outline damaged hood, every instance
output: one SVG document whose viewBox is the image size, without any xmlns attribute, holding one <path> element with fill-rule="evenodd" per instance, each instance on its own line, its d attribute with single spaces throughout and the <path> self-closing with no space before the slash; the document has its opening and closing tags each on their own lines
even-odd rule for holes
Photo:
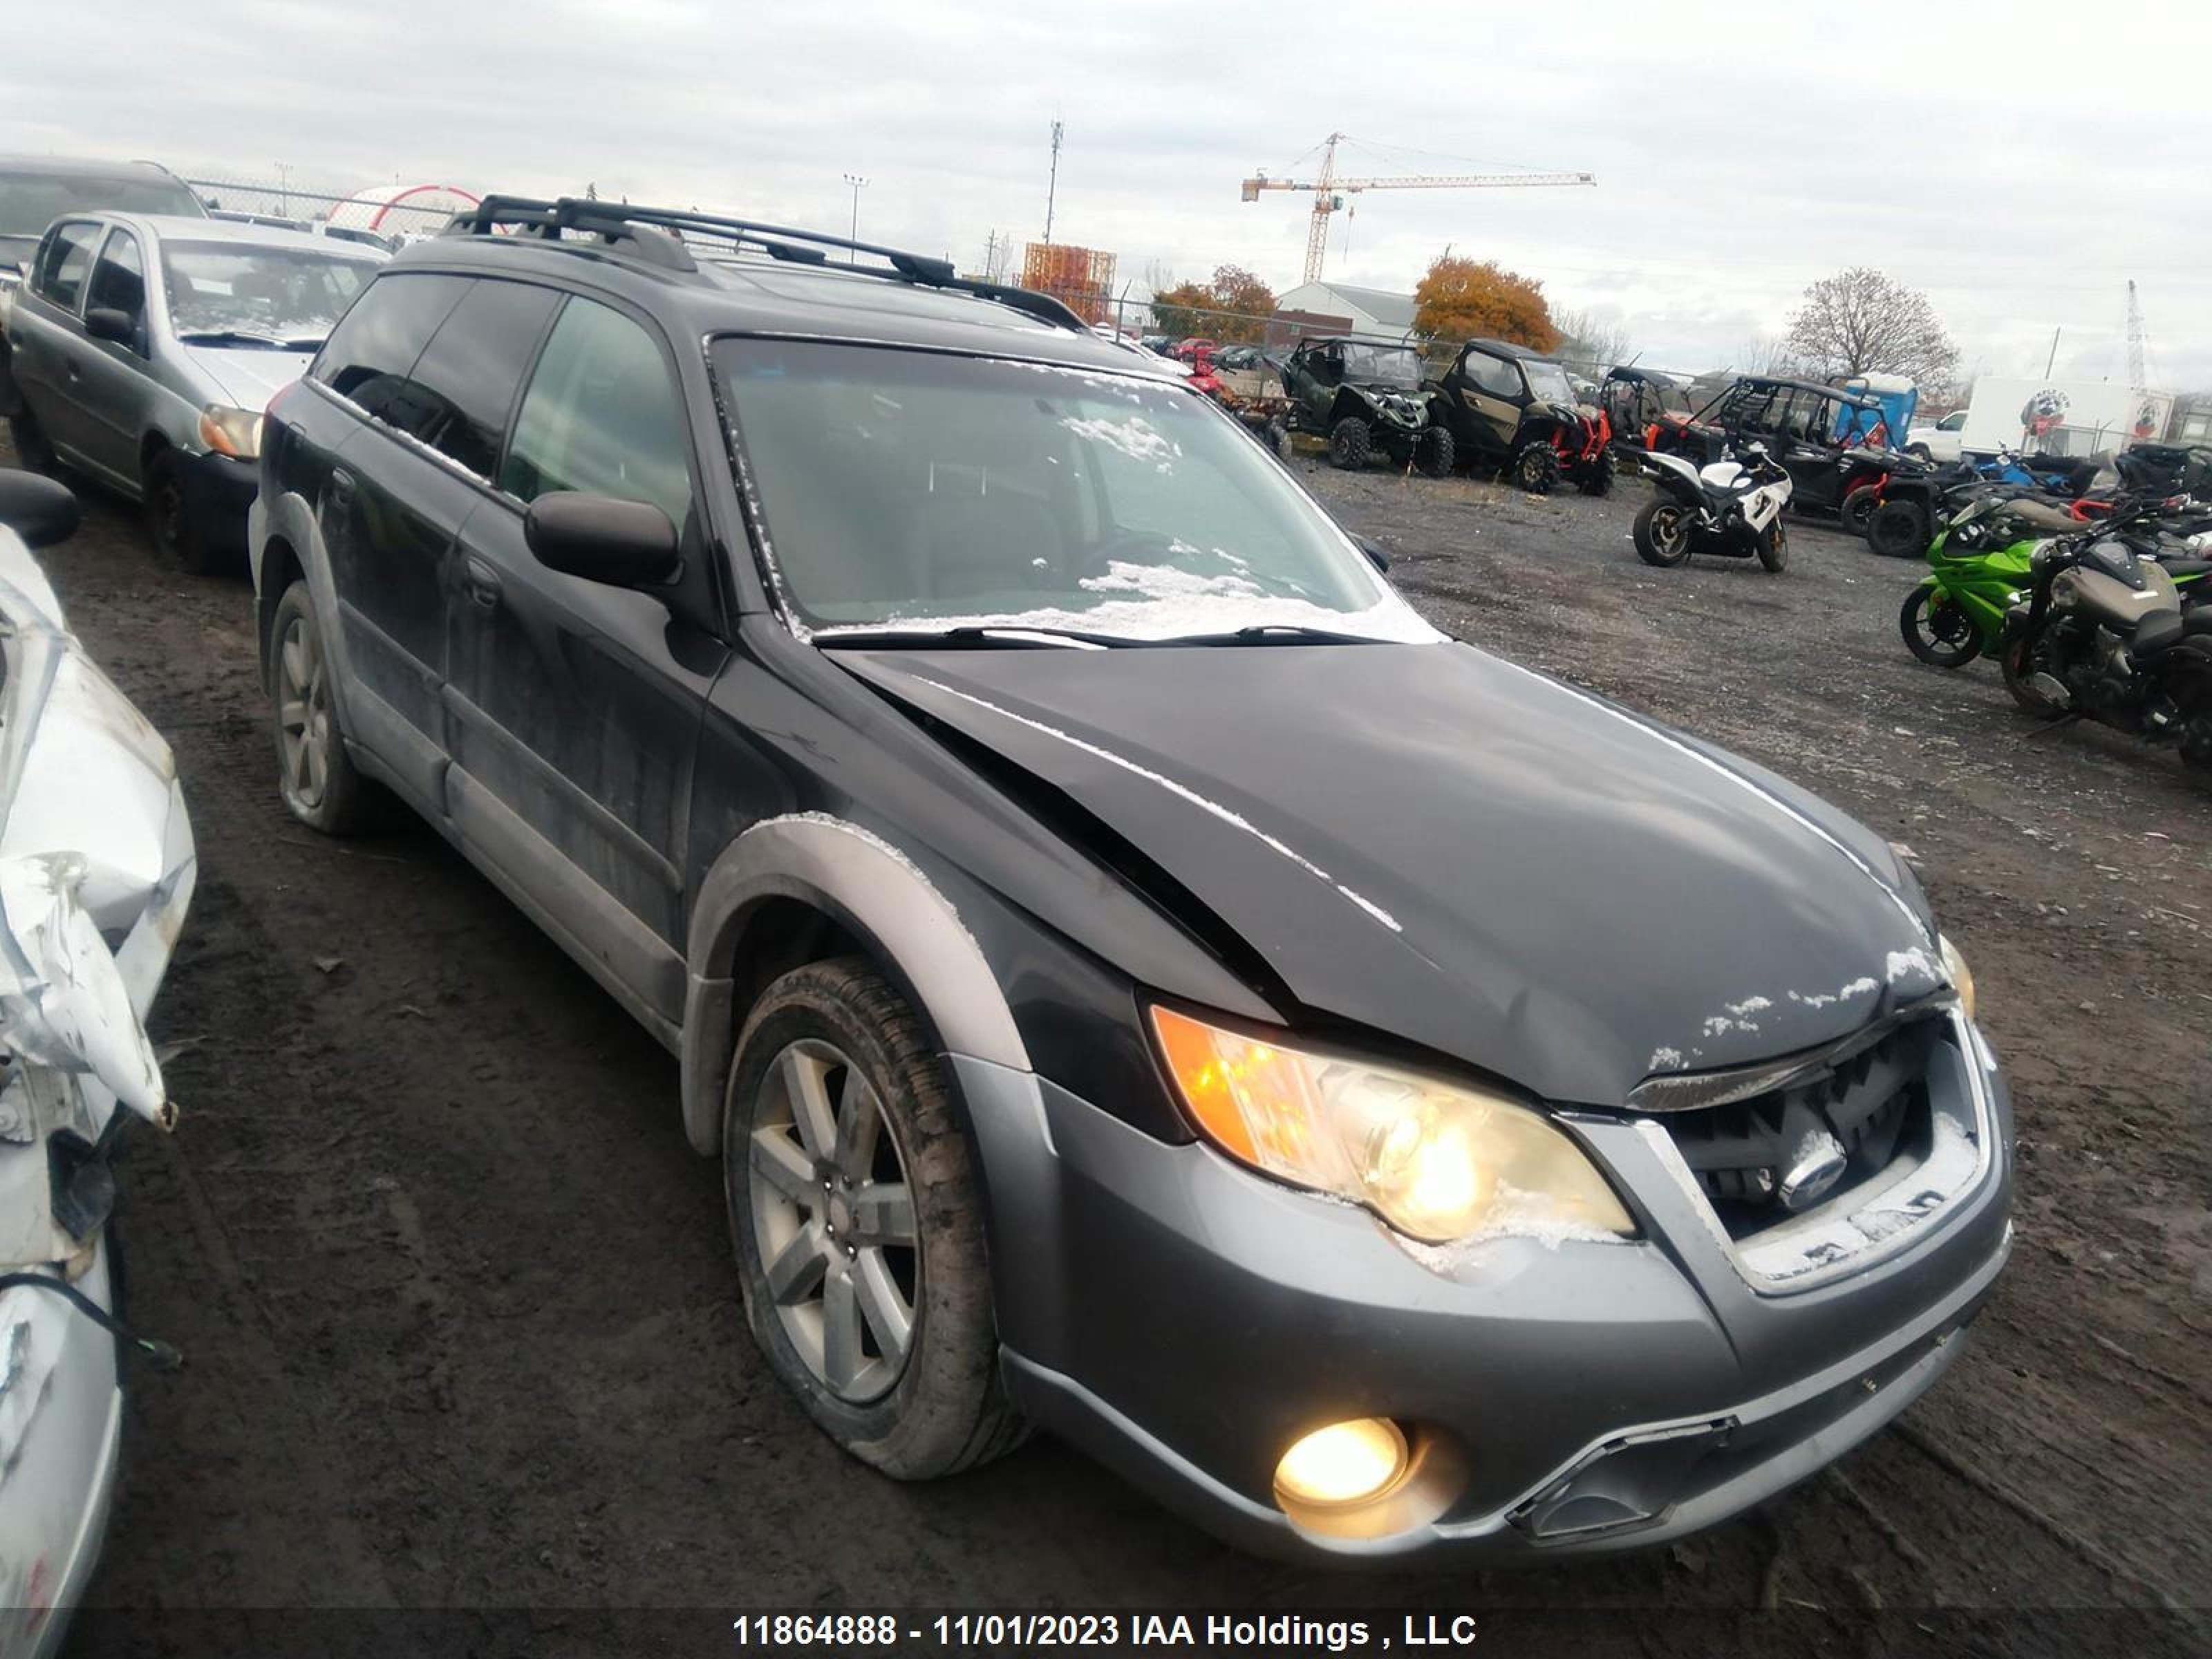
<svg viewBox="0 0 2212 1659">
<path fill-rule="evenodd" d="M 1013 763 L 1126 837 L 1245 939 L 1298 1005 L 1445 1053 L 1557 1102 L 1616 1106 L 1646 1077 L 1764 1061 L 1839 1037 L 1942 985 L 1933 928 L 1916 888 L 1880 839 L 1791 786 L 1595 697 L 1458 643 L 836 653 L 845 668 Z"/>
<path fill-rule="evenodd" d="M 314 350 L 294 351 L 269 348 L 185 345 L 181 348 L 189 360 L 232 406 L 262 410 L 276 393 L 304 374 L 313 361 Z"/>
</svg>

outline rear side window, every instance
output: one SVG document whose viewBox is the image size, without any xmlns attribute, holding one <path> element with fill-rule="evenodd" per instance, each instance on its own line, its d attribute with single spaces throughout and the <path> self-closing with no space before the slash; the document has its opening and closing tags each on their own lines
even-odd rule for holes
<svg viewBox="0 0 2212 1659">
<path fill-rule="evenodd" d="M 500 484 L 526 503 L 551 491 L 580 491 L 647 502 L 662 507 L 681 530 L 690 512 L 692 493 L 680 392 L 654 339 L 636 322 L 605 306 L 575 298 L 568 304 L 548 340 L 520 409 Z"/>
<path fill-rule="evenodd" d="M 144 319 L 145 287 L 143 264 L 137 240 L 131 234 L 118 229 L 110 236 L 93 269 L 86 309 L 108 308 L 122 312 L 138 323 Z"/>
<path fill-rule="evenodd" d="M 92 261 L 93 251 L 102 231 L 97 224 L 76 222 L 57 226 L 52 232 L 40 260 L 33 289 L 41 297 L 65 311 L 76 311 Z"/>
<path fill-rule="evenodd" d="M 484 280 L 477 282 L 454 307 L 411 368 L 403 408 L 395 405 L 386 418 L 488 482 L 495 473 L 507 419 L 531 359 L 560 296 L 553 291 L 511 282 Z"/>
<path fill-rule="evenodd" d="M 310 372 L 311 376 L 349 399 L 371 416 L 400 425 L 409 375 L 423 349 L 471 285 L 470 280 L 448 275 L 383 275 L 373 282 L 331 333 Z"/>
</svg>

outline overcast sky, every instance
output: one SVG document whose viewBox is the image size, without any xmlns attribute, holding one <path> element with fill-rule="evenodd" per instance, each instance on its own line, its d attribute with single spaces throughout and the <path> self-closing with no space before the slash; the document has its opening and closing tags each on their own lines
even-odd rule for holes
<svg viewBox="0 0 2212 1659">
<path fill-rule="evenodd" d="M 583 187 L 842 230 L 852 208 L 841 173 L 863 173 L 862 234 L 979 264 L 988 231 L 1035 239 L 1043 229 L 1049 123 L 1065 121 L 1054 237 L 1115 252 L 1123 281 L 1245 264 L 1280 290 L 1299 281 L 1310 198 L 1285 193 L 1242 204 L 1237 180 L 1258 167 L 1283 176 L 1333 128 L 1361 141 L 1343 160 L 1372 174 L 1508 167 L 1591 170 L 1597 189 L 1374 192 L 1337 217 L 1328 276 L 1405 291 L 1446 244 L 1539 278 L 1553 302 L 1620 322 L 1647 362 L 1694 369 L 1741 362 L 1759 337 L 1781 334 L 1807 282 L 1858 262 L 1929 291 L 1973 373 L 2039 374 L 2057 328 L 2059 372 L 2124 379 L 2124 279 L 2142 283 L 2154 385 L 2212 388 L 2212 129 L 2204 92 L 2212 13 L 2195 5 L 1925 7 L 1879 15 L 1838 6 L 1401 6 L 1129 0 L 1095 7 L 854 0 L 802 6 L 667 0 L 349 3 L 255 0 L 200 8 L 115 0 L 17 19 L 0 61 L 0 149 L 155 157 L 181 168 L 349 187 L 399 179 L 548 193 Z"/>
</svg>

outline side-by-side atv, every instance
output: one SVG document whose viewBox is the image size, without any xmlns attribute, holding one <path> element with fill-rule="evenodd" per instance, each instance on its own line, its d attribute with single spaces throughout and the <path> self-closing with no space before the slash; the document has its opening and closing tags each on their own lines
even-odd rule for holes
<svg viewBox="0 0 2212 1659">
<path fill-rule="evenodd" d="M 1589 495 L 1602 495 L 1610 488 L 1615 470 L 1609 449 L 1613 431 L 1603 411 L 1580 404 L 1565 370 L 1558 362 L 1523 348 L 1492 339 L 1468 341 L 1435 387 L 1435 417 L 1448 425 L 1460 455 L 1477 468 L 1496 468 L 1526 491 L 1547 493 L 1565 479 Z"/>
<path fill-rule="evenodd" d="M 1410 345 L 1341 337 L 1305 339 L 1286 360 L 1280 372 L 1290 404 L 1285 419 L 1288 429 L 1325 436 L 1331 461 L 1340 468 L 1358 469 L 1377 457 L 1439 478 L 1452 471 L 1455 453 L 1453 432 L 1433 421 L 1419 352 Z"/>
<path fill-rule="evenodd" d="M 1862 533 L 1879 498 L 1873 489 L 1900 465 L 1917 465 L 1891 451 L 1885 406 L 1878 397 L 1830 386 L 1775 376 L 1743 375 L 1691 416 L 1664 415 L 1647 437 L 1647 447 L 1704 465 L 1754 441 L 1766 447 L 1792 477 L 1792 509 L 1836 514 L 1847 527 Z"/>
</svg>

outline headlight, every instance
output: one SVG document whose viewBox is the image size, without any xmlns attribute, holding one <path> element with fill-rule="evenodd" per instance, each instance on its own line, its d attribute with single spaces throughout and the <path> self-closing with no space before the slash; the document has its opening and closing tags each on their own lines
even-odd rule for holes
<svg viewBox="0 0 2212 1659">
<path fill-rule="evenodd" d="M 198 430 L 203 442 L 216 453 L 231 458 L 251 461 L 258 458 L 263 415 L 258 411 L 212 404 L 201 410 Z"/>
<path fill-rule="evenodd" d="M 1975 1018 L 1977 1003 L 1974 981 L 1967 963 L 1957 948 L 1947 937 L 1938 934 L 1939 952 L 1945 969 L 1957 994 L 1961 1008 L 1969 1020 Z"/>
<path fill-rule="evenodd" d="M 1363 1204 L 1412 1238 L 1440 1243 L 1507 1230 L 1550 1238 L 1634 1236 L 1634 1224 L 1606 1182 L 1571 1139 L 1536 1111 L 1494 1093 L 1382 1065 L 1300 1051 L 1210 1025 L 1158 1006 L 1151 1015 L 1171 1075 L 1200 1129 L 1223 1152 L 1283 1181 Z"/>
</svg>

